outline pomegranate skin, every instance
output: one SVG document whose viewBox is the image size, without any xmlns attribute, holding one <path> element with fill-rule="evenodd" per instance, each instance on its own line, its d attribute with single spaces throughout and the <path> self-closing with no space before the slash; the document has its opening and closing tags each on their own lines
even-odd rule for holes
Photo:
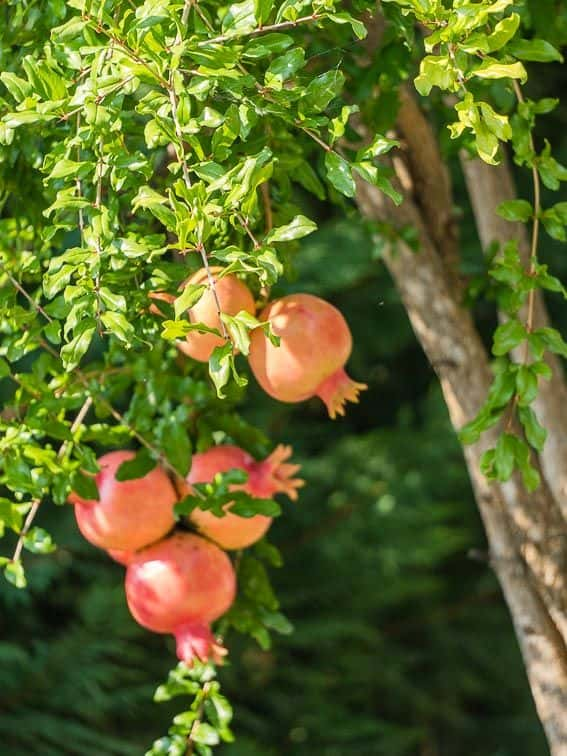
<svg viewBox="0 0 567 756">
<path fill-rule="evenodd" d="M 254 315 L 256 310 L 254 299 L 248 287 L 235 276 L 228 275 L 219 279 L 215 277 L 215 286 L 222 312 L 232 316 L 243 310 Z M 200 322 L 221 332 L 221 324 L 214 295 L 208 281 L 206 269 L 201 269 L 187 280 L 187 284 L 199 285 L 204 284 L 208 287 L 199 300 L 188 312 L 190 322 L 195 323 Z M 213 334 L 193 332 L 187 334 L 184 341 L 177 342 L 178 348 L 186 355 L 202 362 L 207 362 L 215 348 L 224 344 L 226 340 Z M 213 277 L 222 270 L 222 267 L 211 267 Z"/>
<path fill-rule="evenodd" d="M 297 489 L 304 485 L 304 481 L 293 477 L 299 469 L 299 465 L 285 463 L 292 453 L 291 447 L 279 445 L 269 457 L 262 461 L 257 461 L 241 448 L 231 445 L 220 445 L 194 455 L 190 472 L 186 479 L 188 483 L 203 483 L 212 481 L 215 475 L 235 468 L 243 470 L 248 474 L 248 479 L 243 485 L 234 485 L 232 490 L 242 490 L 257 498 L 270 498 L 277 493 L 285 493 L 292 501 L 297 499 Z M 272 522 L 272 518 L 259 514 L 249 518 L 242 517 L 227 511 L 223 517 L 218 517 L 208 511 L 196 509 L 190 514 L 190 520 L 202 534 L 214 541 L 224 549 L 231 550 L 245 548 L 256 542 L 266 533 Z"/>
<path fill-rule="evenodd" d="M 115 561 L 122 565 L 126 566 L 133 560 L 135 556 L 135 552 L 132 552 L 124 550 L 110 549 L 106 551 L 110 557 Z"/>
<path fill-rule="evenodd" d="M 74 504 L 75 517 L 80 531 L 89 542 L 103 549 L 131 552 L 146 546 L 163 537 L 173 526 L 175 521 L 173 509 L 178 497 L 172 484 L 164 471 L 157 466 L 141 478 L 120 482 L 114 478 L 120 464 L 136 456 L 133 451 L 115 451 L 98 458 L 100 470 L 95 477 L 99 493 L 99 500 L 85 500 L 73 493 L 69 497 L 70 503 Z"/>
<path fill-rule="evenodd" d="M 208 627 L 210 623 L 226 612 L 233 602 L 236 594 L 236 576 L 230 560 L 226 554 L 214 544 L 194 534 L 179 532 L 138 553 L 127 567 L 125 583 L 127 603 L 133 618 L 144 627 L 157 633 L 170 633 L 176 636 L 178 657 L 189 663 L 195 654 L 204 660 L 210 655 L 216 659 L 222 655 L 221 649 L 216 645 Z"/>
<path fill-rule="evenodd" d="M 283 402 L 296 403 L 316 395 L 325 402 L 331 419 L 344 414 L 344 406 L 347 401 L 357 402 L 359 392 L 365 389 L 366 385 L 352 381 L 343 368 L 352 350 L 352 337 L 346 321 L 338 309 L 318 297 L 307 294 L 292 294 L 270 303 L 259 316 L 259 320 L 271 322 L 273 332 L 280 337 L 280 346 L 274 346 L 260 328 L 252 332 L 249 360 L 252 371 L 261 387 L 271 396 Z"/>
</svg>

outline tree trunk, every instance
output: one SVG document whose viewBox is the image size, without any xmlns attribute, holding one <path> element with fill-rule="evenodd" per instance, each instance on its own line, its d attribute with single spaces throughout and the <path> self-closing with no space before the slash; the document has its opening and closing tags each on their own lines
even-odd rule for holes
<svg viewBox="0 0 567 756">
<path fill-rule="evenodd" d="M 401 238 L 385 255 L 384 260 L 396 284 L 416 334 L 433 368 L 437 372 L 453 426 L 457 430 L 474 417 L 485 399 L 491 382 L 490 363 L 469 311 L 461 306 L 455 259 L 458 247 L 447 171 L 441 159 L 434 133 L 409 92 L 403 91 L 398 128 L 403 141 L 402 154 L 391 159 L 406 200 L 397 208 L 378 189 L 358 180 L 356 200 L 364 217 L 401 227 L 410 225 L 418 231 L 420 249 L 414 253 Z M 489 482 L 480 471 L 480 459 L 485 449 L 494 446 L 500 431 L 495 427 L 484 434 L 478 443 L 464 448 L 464 455 L 489 544 L 489 561 L 497 575 L 512 616 L 536 707 L 554 756 L 567 756 L 567 620 L 566 603 L 567 531 L 559 499 L 565 488 L 567 456 L 559 454 L 566 444 L 559 421 L 547 426 L 552 442 L 540 460 L 544 475 L 542 486 L 530 496 L 516 476 L 506 484 Z M 546 390 L 539 396 L 538 413 L 544 423 L 558 409 L 553 396 L 562 396 L 565 388 L 560 372 L 554 376 L 555 394 Z M 499 202 L 492 201 L 477 211 L 480 229 L 489 228 L 482 241 L 500 237 L 488 219 Z M 545 317 L 543 302 L 539 303 L 540 318 Z"/>
</svg>

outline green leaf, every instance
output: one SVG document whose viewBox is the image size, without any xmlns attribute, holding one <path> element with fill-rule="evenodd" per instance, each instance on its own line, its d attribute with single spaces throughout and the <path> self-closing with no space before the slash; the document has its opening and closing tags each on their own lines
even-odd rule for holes
<svg viewBox="0 0 567 756">
<path fill-rule="evenodd" d="M 245 311 L 241 311 L 235 316 L 230 316 L 225 313 L 221 313 L 221 319 L 226 326 L 232 342 L 237 350 L 246 356 L 248 355 L 250 346 L 250 337 L 249 332 L 258 326 L 258 322 L 255 317 Z"/>
<path fill-rule="evenodd" d="M 163 426 L 159 435 L 161 446 L 168 461 L 181 477 L 185 477 L 190 470 L 192 449 L 191 442 L 187 430 L 183 424 L 175 419 Z"/>
<path fill-rule="evenodd" d="M 0 529 L 0 535 L 3 531 L 3 526 L 7 526 L 8 527 L 16 532 L 20 531 L 22 525 L 23 517 L 21 512 L 15 503 L 5 498 L 0 497 L 0 525 L 2 525 Z"/>
<path fill-rule="evenodd" d="M 233 713 L 232 707 L 228 699 L 218 693 L 211 693 L 205 702 L 204 708 L 207 717 L 214 727 L 218 729 L 224 729 L 229 725 L 232 719 Z"/>
<path fill-rule="evenodd" d="M 249 518 L 259 514 L 268 517 L 278 517 L 281 513 L 281 507 L 273 499 L 266 499 L 254 498 L 243 492 L 233 492 L 235 503 L 231 504 L 228 509 L 231 513 L 244 518 Z"/>
<path fill-rule="evenodd" d="M 354 197 L 356 188 L 349 163 L 334 151 L 328 151 L 325 156 L 325 165 L 327 173 L 327 177 L 331 184 L 342 194 L 348 197 Z"/>
<path fill-rule="evenodd" d="M 302 215 L 298 215 L 288 224 L 274 229 L 266 236 L 265 243 L 282 242 L 287 242 L 307 236 L 316 230 L 317 226 L 313 221 Z"/>
<path fill-rule="evenodd" d="M 505 355 L 511 351 L 526 339 L 527 333 L 523 324 L 518 320 L 510 320 L 505 323 L 501 324 L 495 331 L 492 351 L 494 355 L 499 356 Z"/>
<path fill-rule="evenodd" d="M 242 53 L 243 57 L 255 60 L 281 53 L 291 46 L 294 41 L 291 36 L 279 33 L 268 33 L 252 41 L 247 45 Z"/>
<path fill-rule="evenodd" d="M 150 452 L 145 448 L 141 448 L 133 458 L 122 462 L 115 472 L 115 479 L 120 482 L 142 478 L 154 469 L 158 462 L 152 457 Z"/>
<path fill-rule="evenodd" d="M 207 287 L 206 285 L 186 284 L 181 295 L 175 299 L 174 306 L 175 318 L 179 319 L 183 313 L 184 313 L 196 304 L 201 298 Z"/>
<path fill-rule="evenodd" d="M 0 75 L 0 79 L 17 102 L 21 102 L 31 95 L 32 91 L 32 88 L 29 82 L 8 71 L 3 71 Z"/>
<path fill-rule="evenodd" d="M 71 490 L 85 501 L 99 501 L 99 493 L 95 478 L 91 475 L 86 474 L 79 470 L 74 472 L 71 478 Z"/>
<path fill-rule="evenodd" d="M 540 453 L 543 449 L 547 435 L 547 431 L 541 425 L 531 407 L 520 407 L 518 410 L 519 418 L 524 430 L 528 443 Z"/>
<path fill-rule="evenodd" d="M 300 106 L 304 112 L 315 113 L 319 113 L 326 109 L 330 102 L 336 98 L 342 90 L 345 80 L 345 76 L 341 71 L 334 69 L 334 70 L 323 73 L 312 80 L 307 87 L 301 101 Z"/>
<path fill-rule="evenodd" d="M 216 730 L 210 725 L 201 721 L 196 727 L 191 730 L 191 738 L 195 743 L 199 743 L 207 745 L 217 745 L 220 741 L 220 737 Z"/>
<path fill-rule="evenodd" d="M 191 323 L 185 320 L 174 321 L 170 320 L 166 320 L 162 325 L 163 326 L 162 337 L 167 340 L 174 340 L 183 338 L 189 333 L 193 331 L 201 333 L 210 333 L 220 337 L 221 335 L 219 331 L 202 323 Z"/>
<path fill-rule="evenodd" d="M 20 126 L 29 125 L 33 123 L 40 123 L 52 121 L 56 117 L 55 115 L 43 114 L 36 111 L 17 111 L 19 112 L 9 113 L 4 116 L 2 120 L 5 125 L 9 128 L 14 129 Z"/>
<path fill-rule="evenodd" d="M 555 329 L 548 327 L 535 330 L 532 335 L 540 339 L 548 350 L 565 358 L 567 358 L 567 344 L 561 335 L 560 332 Z"/>
<path fill-rule="evenodd" d="M 27 583 L 24 568 L 20 560 L 16 561 L 11 561 L 6 564 L 4 568 L 4 574 L 6 579 L 17 588 L 22 589 L 26 587 Z"/>
<path fill-rule="evenodd" d="M 125 312 L 127 305 L 125 296 L 113 292 L 105 286 L 101 286 L 99 289 L 99 295 L 102 302 L 109 308 L 116 311 Z"/>
<path fill-rule="evenodd" d="M 350 14 L 346 12 L 341 12 L 339 13 L 330 14 L 326 17 L 332 22 L 340 25 L 345 24 L 350 24 L 354 34 L 360 40 L 364 39 L 367 35 L 367 30 L 364 24 L 359 20 L 355 18 Z"/>
<path fill-rule="evenodd" d="M 481 66 L 472 71 L 472 75 L 478 78 L 485 79 L 499 79 L 503 78 L 518 79 L 523 83 L 527 80 L 527 73 L 522 63 L 518 62 L 511 64 L 504 64 L 497 61 L 490 60 L 482 63 Z"/>
<path fill-rule="evenodd" d="M 84 178 L 94 170 L 94 164 L 89 162 L 78 162 L 67 159 L 62 159 L 56 162 L 51 172 L 47 177 L 48 180 L 55 179 L 59 179 L 69 177 Z"/>
<path fill-rule="evenodd" d="M 295 166 L 290 177 L 292 180 L 297 182 L 307 190 L 313 194 L 319 199 L 323 201 L 325 198 L 325 189 L 314 169 L 307 161 L 301 160 L 298 165 Z"/>
<path fill-rule="evenodd" d="M 101 319 L 108 331 L 127 344 L 130 344 L 135 336 L 135 331 L 133 326 L 122 313 L 107 311 L 101 314 Z"/>
<path fill-rule="evenodd" d="M 496 211 L 498 215 L 507 220 L 513 222 L 526 222 L 532 218 L 533 214 L 533 209 L 531 204 L 525 200 L 518 199 L 516 200 L 510 200 L 502 203 L 497 207 Z"/>
<path fill-rule="evenodd" d="M 209 373 L 213 381 L 218 397 L 222 399 L 226 397 L 222 389 L 228 384 L 231 374 L 235 377 L 237 376 L 234 364 L 234 357 L 232 351 L 233 347 L 231 342 L 215 348 L 209 360 Z"/>
<path fill-rule="evenodd" d="M 187 495 L 177 502 L 174 507 L 174 513 L 177 518 L 187 516 L 197 508 L 202 509 L 203 499 L 195 495 Z"/>
<path fill-rule="evenodd" d="M 380 168 L 367 161 L 354 163 L 352 167 L 365 181 L 376 186 L 398 206 L 403 202 L 403 195 L 395 189 L 388 177 L 382 173 Z"/>
<path fill-rule="evenodd" d="M 23 544 L 27 550 L 33 553 L 45 554 L 50 553 L 56 550 L 56 546 L 53 542 L 51 535 L 43 529 L 38 527 L 33 527 L 24 537 Z"/>
<path fill-rule="evenodd" d="M 305 62 L 305 51 L 301 48 L 297 47 L 274 59 L 266 71 L 265 81 L 268 86 L 278 83 L 280 84 L 290 79 L 296 72 L 302 68 Z"/>
<path fill-rule="evenodd" d="M 563 56 L 552 44 L 545 40 L 541 39 L 535 39 L 529 40 L 523 39 L 519 39 L 511 42 L 508 46 L 507 50 L 514 56 L 523 60 L 537 62 L 563 62 Z"/>
<path fill-rule="evenodd" d="M 294 628 L 290 621 L 285 616 L 279 612 L 270 611 L 265 609 L 261 609 L 259 615 L 263 623 L 271 630 L 283 635 L 288 635 L 293 632 Z"/>
<path fill-rule="evenodd" d="M 446 90 L 453 91 L 457 84 L 457 74 L 448 56 L 433 56 L 429 55 L 422 60 L 420 66 L 420 72 L 414 83 L 417 90 L 422 96 L 428 96 L 435 85 L 442 90 Z"/>
<path fill-rule="evenodd" d="M 388 153 L 395 147 L 400 147 L 400 142 L 395 139 L 391 139 L 380 134 L 376 134 L 369 146 L 358 151 L 356 158 L 357 161 L 367 160 L 372 158 L 376 158 Z"/>
<path fill-rule="evenodd" d="M 260 27 L 264 25 L 268 20 L 274 6 L 274 0 L 254 0 L 254 12 L 255 18 L 257 22 Z"/>
<path fill-rule="evenodd" d="M 494 458 L 494 472 L 497 479 L 503 482 L 509 480 L 513 472 L 515 465 L 515 459 L 516 437 L 508 433 L 504 433 L 499 438 L 496 446 Z"/>
<path fill-rule="evenodd" d="M 64 366 L 67 371 L 71 371 L 78 366 L 82 358 L 87 351 L 90 345 L 96 329 L 96 322 L 91 318 L 87 318 L 80 322 L 75 331 L 74 337 L 69 343 L 64 345 L 61 350 L 61 356 Z"/>
<path fill-rule="evenodd" d="M 516 375 L 516 383 L 519 402 L 520 406 L 526 406 L 532 403 L 537 396 L 538 392 L 538 384 L 537 375 L 531 370 L 531 366 L 527 365 L 520 365 Z"/>
</svg>

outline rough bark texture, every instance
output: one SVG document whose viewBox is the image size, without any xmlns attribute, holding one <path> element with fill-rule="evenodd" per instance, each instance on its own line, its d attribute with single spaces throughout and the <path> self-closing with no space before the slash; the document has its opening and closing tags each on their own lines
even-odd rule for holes
<svg viewBox="0 0 567 756">
<path fill-rule="evenodd" d="M 415 103 L 402 105 L 400 128 L 405 150 L 403 167 L 398 156 L 392 161 L 403 179 L 398 188 L 403 188 L 406 200 L 398 209 L 375 188 L 357 180 L 357 201 L 363 216 L 402 227 L 409 224 L 419 232 L 420 250 L 416 253 L 401 240 L 385 256 L 385 261 L 395 281 L 415 332 L 431 364 L 438 374 L 453 426 L 458 429 L 475 415 L 485 399 L 491 380 L 489 360 L 469 312 L 461 306 L 458 288 L 454 284 L 456 272 L 452 267 L 454 256 L 448 253 L 455 243 L 443 235 L 443 228 L 452 215 L 451 195 L 434 137 L 426 120 Z M 480 471 L 480 460 L 484 451 L 495 444 L 499 431 L 495 428 L 485 434 L 477 444 L 465 448 L 464 453 L 489 543 L 490 561 L 498 577 L 510 610 L 524 659 L 537 710 L 547 735 L 553 756 L 567 756 L 567 615 L 566 610 L 567 538 L 564 518 L 550 488 L 545 482 L 535 494 L 528 495 L 516 477 L 506 484 L 490 483 Z M 442 177 L 436 189 L 431 182 L 436 175 Z M 423 198 L 424 187 L 430 187 L 427 199 Z M 482 212 L 495 213 L 493 204 Z M 414 200 L 419 188 L 420 203 Z"/>
<path fill-rule="evenodd" d="M 526 265 L 529 261 L 530 249 L 525 226 L 518 223 L 511 223 L 499 217 L 494 210 L 502 202 L 515 198 L 516 192 L 510 167 L 506 159 L 499 166 L 490 166 L 477 159 L 472 159 L 463 153 L 461 161 L 481 243 L 485 249 L 495 241 L 501 245 L 511 240 L 518 240 L 521 257 Z M 554 496 L 561 506 L 563 515 L 567 520 L 567 388 L 559 360 L 555 355 L 548 353 L 546 359 L 554 374 L 550 381 L 540 381 L 539 395 L 534 404 L 534 409 L 542 425 L 546 428 L 548 435 L 544 450 L 541 456 L 542 469 Z M 550 324 L 542 294 L 538 291 L 535 298 L 534 317 L 534 328 L 546 327 Z M 522 354 L 514 356 L 521 360 Z"/>
</svg>

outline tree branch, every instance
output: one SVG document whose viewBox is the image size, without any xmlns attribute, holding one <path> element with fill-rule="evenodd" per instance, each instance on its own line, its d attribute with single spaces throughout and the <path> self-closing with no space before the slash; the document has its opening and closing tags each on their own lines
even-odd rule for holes
<svg viewBox="0 0 567 756">
<path fill-rule="evenodd" d="M 408 86 L 404 85 L 399 89 L 400 105 L 397 120 L 397 125 L 404 144 L 404 156 L 407 160 L 413 181 L 412 198 L 420 208 L 429 233 L 443 260 L 450 280 L 461 289 L 462 285 L 459 275 L 459 265 L 457 227 L 454 217 L 452 191 L 449 172 L 441 156 L 437 140 L 429 123 Z"/>
<path fill-rule="evenodd" d="M 498 216 L 495 211 L 499 204 L 517 197 L 510 165 L 505 158 L 499 166 L 490 166 L 479 159 L 473 159 L 461 153 L 461 162 L 475 217 L 480 240 L 485 249 L 496 241 L 502 246 L 512 240 L 517 241 L 523 265 L 529 266 L 532 252 L 526 229 L 523 224 L 509 222 Z M 546 360 L 553 372 L 550 381 L 540 380 L 538 395 L 534 403 L 534 409 L 540 422 L 547 431 L 547 440 L 540 456 L 543 473 L 563 513 L 563 518 L 567 518 L 567 389 L 560 361 L 553 353 L 547 353 Z M 535 291 L 532 322 L 534 328 L 548 327 L 550 323 L 543 297 L 540 291 Z M 518 362 L 524 361 L 523 349 L 516 349 L 512 357 Z M 527 304 L 519 314 L 521 319 L 527 320 L 529 313 Z"/>
</svg>

